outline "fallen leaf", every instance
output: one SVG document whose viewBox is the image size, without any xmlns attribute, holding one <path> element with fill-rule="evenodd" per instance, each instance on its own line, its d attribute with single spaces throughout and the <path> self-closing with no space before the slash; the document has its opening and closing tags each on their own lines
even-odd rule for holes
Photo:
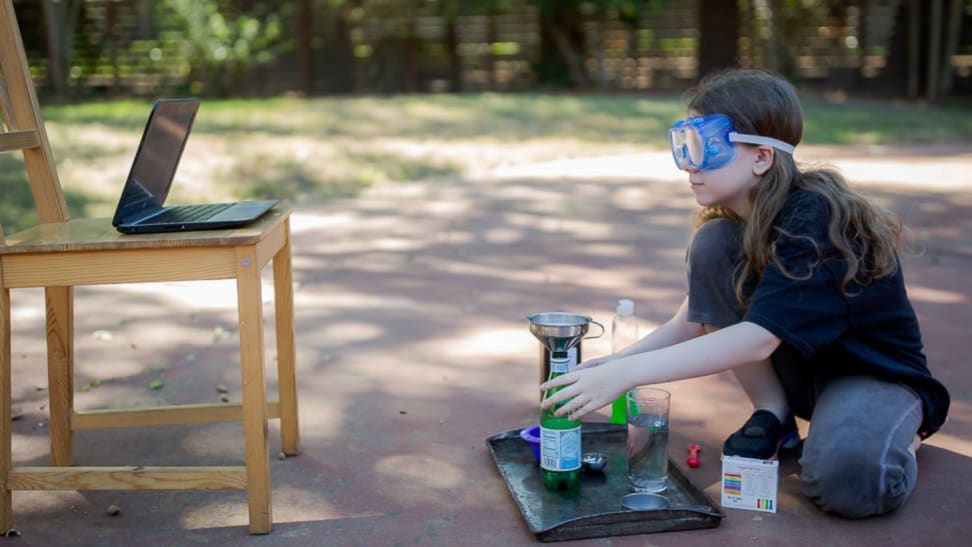
<svg viewBox="0 0 972 547">
<path fill-rule="evenodd" d="M 87 392 L 96 387 L 100 386 L 104 382 L 99 379 L 95 379 L 79 387 L 77 391 L 83 392 Z"/>
</svg>

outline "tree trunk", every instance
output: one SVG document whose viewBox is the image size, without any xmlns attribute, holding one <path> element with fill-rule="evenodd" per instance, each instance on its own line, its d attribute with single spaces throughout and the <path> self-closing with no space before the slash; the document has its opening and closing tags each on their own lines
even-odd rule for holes
<svg viewBox="0 0 972 547">
<path fill-rule="evenodd" d="M 81 6 L 81 0 L 43 0 L 42 5 L 46 29 L 48 52 L 48 76 L 49 84 L 58 98 L 64 98 L 67 94 L 69 73 L 70 73 L 73 43 L 73 34 Z"/>
<path fill-rule="evenodd" d="M 868 27 L 867 20 L 869 16 L 869 0 L 861 0 L 857 2 L 858 6 L 858 10 L 857 37 L 858 41 L 856 71 L 855 69 L 854 80 L 855 89 L 859 91 L 863 88 L 863 84 L 864 71 L 867 61 L 867 52 L 866 43 L 868 39 Z"/>
<path fill-rule="evenodd" d="M 930 102 L 937 102 L 939 98 L 939 87 L 940 81 L 939 74 L 941 53 L 942 23 L 941 17 L 942 11 L 942 0 L 931 0 L 931 15 L 929 23 L 930 32 L 928 37 L 929 43 L 927 70 L 926 95 L 926 99 Z"/>
<path fill-rule="evenodd" d="M 355 89 L 355 71 L 356 65 L 351 37 L 352 24 L 351 19 L 352 12 L 360 3 L 356 1 L 349 1 L 338 7 L 329 7 L 326 12 L 327 28 L 323 45 L 319 48 L 313 48 L 310 52 L 311 58 L 316 60 L 314 74 L 323 76 L 316 86 L 312 84 L 312 88 L 318 92 L 331 93 L 352 93 Z"/>
<path fill-rule="evenodd" d="M 961 23 L 963 18 L 962 7 L 962 0 L 951 0 L 948 15 L 946 19 L 947 25 L 945 40 L 945 52 L 942 60 L 941 79 L 939 91 L 941 99 L 947 96 L 951 90 L 953 81 L 952 58 L 957 52 L 960 37 Z"/>
<path fill-rule="evenodd" d="M 541 82 L 556 85 L 567 85 L 571 87 L 589 87 L 590 83 L 583 66 L 584 44 L 584 37 L 579 25 L 579 14 L 571 7 L 550 2 L 540 13 L 540 29 L 541 33 L 540 56 L 537 73 Z"/>
<path fill-rule="evenodd" d="M 106 25 L 105 36 L 111 64 L 112 78 L 109 95 L 113 96 L 119 93 L 120 79 L 120 69 L 118 61 L 118 40 L 116 34 L 116 6 L 116 2 L 111 1 L 106 4 Z"/>
<path fill-rule="evenodd" d="M 919 58 L 920 46 L 921 12 L 919 8 L 919 0 L 909 0 L 908 7 L 908 43 L 908 63 L 907 86 L 907 97 L 910 99 L 917 99 L 919 92 Z"/>
<path fill-rule="evenodd" d="M 453 15 L 447 18 L 444 36 L 445 47 L 448 60 L 448 69 L 449 91 L 455 93 L 463 91 L 462 74 L 462 61 L 459 51 L 458 35 L 456 25 L 456 17 Z"/>
<path fill-rule="evenodd" d="M 765 24 L 769 27 L 769 36 L 764 45 L 764 53 L 765 67 L 770 70 L 776 72 L 782 72 L 784 63 L 783 58 L 782 38 L 783 26 L 780 20 L 782 17 L 782 3 L 778 0 L 767 0 L 766 4 L 769 9 L 769 17 Z"/>
<path fill-rule="evenodd" d="M 488 52 L 486 57 L 487 69 L 487 87 L 489 91 L 497 91 L 497 77 L 496 56 L 494 52 L 494 45 L 498 39 L 498 31 L 496 17 L 495 13 L 490 12 L 487 16 L 487 35 L 486 39 L 488 48 Z"/>
<path fill-rule="evenodd" d="M 699 12 L 699 32 L 698 73 L 699 79 L 713 71 L 738 66 L 739 11 L 737 0 L 702 0 Z"/>
<path fill-rule="evenodd" d="M 595 30 L 592 42 L 595 50 L 595 55 L 597 67 L 597 71 L 596 86 L 599 91 L 604 91 L 608 89 L 608 80 L 606 64 L 606 41 L 604 38 L 605 30 L 608 25 L 609 14 L 607 9 L 602 9 L 596 24 L 592 26 Z"/>
<path fill-rule="evenodd" d="M 312 12 L 309 0 L 298 0 L 296 8 L 296 30 L 297 48 L 296 55 L 298 88 L 304 96 L 313 95 L 313 65 L 311 58 L 311 22 Z"/>
<path fill-rule="evenodd" d="M 410 23 L 411 27 L 407 37 L 404 39 L 403 60 L 403 82 L 405 90 L 409 93 L 416 93 L 419 89 L 419 71 L 420 61 L 419 56 L 420 44 L 416 28 L 415 14 L 413 12 Z"/>
</svg>

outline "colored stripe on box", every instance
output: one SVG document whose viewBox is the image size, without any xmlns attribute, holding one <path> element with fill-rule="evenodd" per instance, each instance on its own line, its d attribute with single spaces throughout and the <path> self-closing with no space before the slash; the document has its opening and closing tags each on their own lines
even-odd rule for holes
<svg viewBox="0 0 972 547">
<path fill-rule="evenodd" d="M 723 481 L 723 490 L 728 495 L 733 495 L 742 496 L 742 478 L 741 474 L 733 473 L 725 473 Z"/>
</svg>

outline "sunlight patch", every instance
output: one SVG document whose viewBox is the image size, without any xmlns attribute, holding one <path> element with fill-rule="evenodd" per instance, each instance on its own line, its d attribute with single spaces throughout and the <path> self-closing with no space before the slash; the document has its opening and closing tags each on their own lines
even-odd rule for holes
<svg viewBox="0 0 972 547">
<path fill-rule="evenodd" d="M 924 302 L 943 304 L 957 304 L 966 301 L 965 296 L 959 293 L 919 286 L 908 286 L 908 292 L 909 296 L 912 300 Z"/>
<path fill-rule="evenodd" d="M 383 458 L 377 464 L 376 469 L 379 473 L 398 478 L 402 477 L 418 481 L 425 488 L 447 489 L 456 487 L 463 481 L 465 476 L 459 468 L 445 461 L 426 457 L 402 454 Z"/>
<path fill-rule="evenodd" d="M 529 333 L 526 320 L 524 318 L 523 329 L 506 328 L 478 329 L 464 336 L 457 336 L 445 352 L 450 356 L 461 358 L 491 359 L 502 358 L 516 358 L 525 355 L 533 355 L 537 350 L 537 342 Z"/>
</svg>

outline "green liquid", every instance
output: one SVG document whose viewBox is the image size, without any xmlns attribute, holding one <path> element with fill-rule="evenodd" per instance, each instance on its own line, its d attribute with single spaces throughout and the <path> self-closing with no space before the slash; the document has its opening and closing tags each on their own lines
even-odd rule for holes
<svg viewBox="0 0 972 547">
<path fill-rule="evenodd" d="M 626 397 L 627 393 L 624 393 L 613 401 L 610 419 L 610 423 L 621 424 L 626 424 L 627 420 L 627 404 Z"/>
</svg>

